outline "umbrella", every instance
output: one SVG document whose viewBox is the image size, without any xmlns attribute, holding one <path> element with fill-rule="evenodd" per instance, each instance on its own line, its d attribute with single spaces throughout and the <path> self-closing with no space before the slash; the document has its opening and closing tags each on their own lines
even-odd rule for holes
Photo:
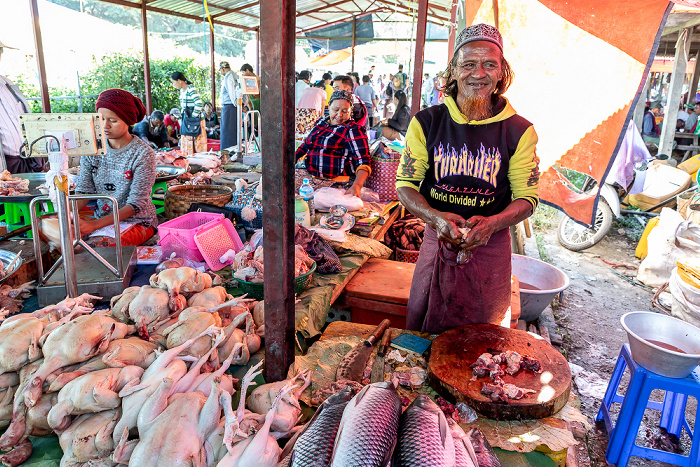
<svg viewBox="0 0 700 467">
<path fill-rule="evenodd" d="M 468 0 L 467 24 L 484 22 L 497 26 L 503 35 L 505 56 L 515 73 L 515 80 L 506 95 L 519 114 L 533 123 L 539 137 L 537 152 L 540 162 L 540 198 L 542 202 L 555 206 L 577 221 L 592 225 L 599 193 L 581 194 L 573 191 L 558 168 L 574 170 L 591 176 L 599 182 L 605 178 L 624 135 L 623 131 L 631 117 L 653 60 L 662 28 L 672 4 L 664 0 L 639 0 L 632 2 L 604 0 L 500 0 L 496 3 Z"/>
</svg>

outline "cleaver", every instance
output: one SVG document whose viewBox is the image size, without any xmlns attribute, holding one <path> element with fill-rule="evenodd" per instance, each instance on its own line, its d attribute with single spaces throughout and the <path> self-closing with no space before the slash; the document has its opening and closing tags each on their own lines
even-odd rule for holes
<svg viewBox="0 0 700 467">
<path fill-rule="evenodd" d="M 384 319 L 366 340 L 358 344 L 348 352 L 338 366 L 336 373 L 336 380 L 346 379 L 360 382 L 362 378 L 367 362 L 372 353 L 374 345 L 379 341 L 385 330 L 389 327 L 390 323 L 389 319 Z"/>
<path fill-rule="evenodd" d="M 373 366 L 370 381 L 372 383 L 384 381 L 385 358 L 389 345 L 392 335 L 391 330 L 387 329 L 384 334 L 381 341 Z"/>
</svg>

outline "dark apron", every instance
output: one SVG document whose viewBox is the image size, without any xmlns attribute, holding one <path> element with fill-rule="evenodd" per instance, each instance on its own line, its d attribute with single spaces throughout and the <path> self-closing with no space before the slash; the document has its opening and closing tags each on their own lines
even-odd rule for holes
<svg viewBox="0 0 700 467">
<path fill-rule="evenodd" d="M 510 305 L 511 285 L 511 245 L 509 229 L 504 229 L 492 235 L 487 245 L 473 250 L 474 256 L 464 265 L 456 265 L 456 253 L 438 241 L 434 228 L 426 226 L 424 237 L 412 282 L 407 309 L 407 329 L 432 333 L 440 333 L 449 329 L 467 324 L 484 323 L 501 324 Z"/>
<path fill-rule="evenodd" d="M 223 104 L 221 115 L 220 138 L 220 149 L 223 150 L 233 146 L 237 146 L 238 143 L 237 138 L 238 125 L 237 124 L 237 107 L 232 104 Z"/>
</svg>

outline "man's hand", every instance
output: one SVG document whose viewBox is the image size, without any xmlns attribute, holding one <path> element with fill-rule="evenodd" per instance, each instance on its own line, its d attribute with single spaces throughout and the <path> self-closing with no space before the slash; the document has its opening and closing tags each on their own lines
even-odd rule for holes
<svg viewBox="0 0 700 467">
<path fill-rule="evenodd" d="M 466 220 L 466 224 L 470 229 L 470 230 L 467 236 L 462 242 L 461 247 L 467 250 L 471 250 L 487 245 L 490 238 L 496 231 L 497 226 L 496 223 L 492 217 L 474 216 Z"/>
<path fill-rule="evenodd" d="M 88 235 L 97 230 L 97 226 L 95 225 L 95 221 L 92 220 L 88 220 L 80 219 L 80 231 L 81 237 Z"/>
<path fill-rule="evenodd" d="M 356 186 L 358 185 L 352 184 L 345 192 L 345 194 L 352 195 L 352 196 L 361 197 L 361 186 Z"/>
<path fill-rule="evenodd" d="M 447 212 L 439 212 L 434 214 L 431 225 L 436 231 L 438 239 L 443 242 L 459 246 L 462 242 L 462 237 L 458 230 L 458 228 L 467 226 L 467 221 L 459 215 Z"/>
</svg>

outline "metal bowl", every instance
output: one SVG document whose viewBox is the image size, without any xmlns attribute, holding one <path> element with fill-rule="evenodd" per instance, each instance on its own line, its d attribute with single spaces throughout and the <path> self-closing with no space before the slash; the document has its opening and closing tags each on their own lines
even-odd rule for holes
<svg viewBox="0 0 700 467">
<path fill-rule="evenodd" d="M 176 178 L 185 173 L 186 169 L 182 167 L 172 166 L 156 166 L 156 171 L 170 174 L 166 176 L 157 177 L 155 181 L 160 182 L 168 181 Z"/>
<path fill-rule="evenodd" d="M 511 257 L 512 275 L 515 275 L 522 284 L 528 284 L 534 288 L 525 288 L 521 286 L 519 290 L 520 294 L 521 310 L 520 319 L 527 321 L 535 321 L 552 301 L 554 297 L 569 286 L 570 280 L 566 274 L 557 267 L 531 257 L 513 254 Z"/>
<path fill-rule="evenodd" d="M 676 318 L 661 314 L 640 311 L 628 313 L 622 316 L 620 321 L 627 334 L 632 357 L 640 366 L 652 372 L 671 378 L 686 378 L 700 363 L 700 329 Z M 667 349 L 648 341 L 653 340 L 671 345 L 686 352 L 682 353 Z"/>
<path fill-rule="evenodd" d="M 11 277 L 20 267 L 23 262 L 23 258 L 16 253 L 10 251 L 4 250 L 0 250 L 0 261 L 2 261 L 4 268 L 4 272 L 0 279 L 0 284 Z M 11 264 L 12 268 L 8 268 Z"/>
</svg>

